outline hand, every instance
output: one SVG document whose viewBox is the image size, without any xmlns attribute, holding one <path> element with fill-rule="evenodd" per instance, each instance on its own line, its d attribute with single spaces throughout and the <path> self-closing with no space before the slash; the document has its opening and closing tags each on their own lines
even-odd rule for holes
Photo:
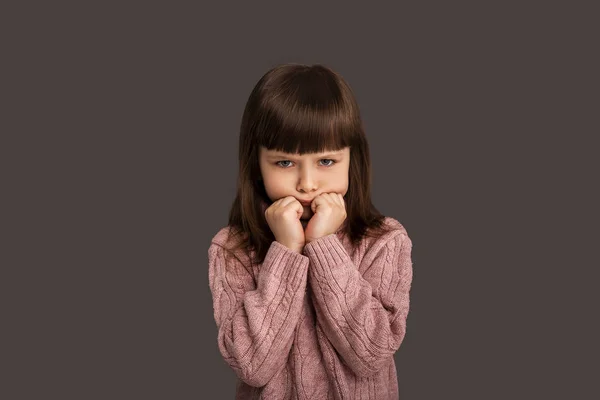
<svg viewBox="0 0 600 400">
<path fill-rule="evenodd" d="M 345 200 L 341 194 L 335 193 L 323 193 L 315 198 L 311 204 L 311 208 L 314 214 L 309 221 L 304 232 L 305 240 L 305 244 L 309 242 L 336 232 L 345 220 L 347 216 Z"/>
<path fill-rule="evenodd" d="M 292 250 L 300 253 L 305 245 L 305 237 L 304 230 L 300 222 L 300 218 L 304 210 L 302 204 L 292 196 L 287 196 L 276 201 L 265 210 L 265 217 L 268 224 L 275 237 L 275 240 Z"/>
</svg>

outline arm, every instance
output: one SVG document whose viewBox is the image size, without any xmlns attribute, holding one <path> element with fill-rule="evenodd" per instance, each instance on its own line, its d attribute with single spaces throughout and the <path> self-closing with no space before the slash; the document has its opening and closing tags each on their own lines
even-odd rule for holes
<svg viewBox="0 0 600 400">
<path fill-rule="evenodd" d="M 213 242 L 209 248 L 209 283 L 212 294 L 215 320 L 218 328 L 218 346 L 223 357 L 241 379 L 249 385 L 257 387 L 263 386 L 285 365 L 292 344 L 294 331 L 300 316 L 307 280 L 308 258 L 274 241 L 268 251 L 255 283 L 251 272 L 230 252 Z"/>
<path fill-rule="evenodd" d="M 308 279 L 314 294 L 313 299 L 318 321 L 328 339 L 344 361 L 357 376 L 367 377 L 380 370 L 390 359 L 400 346 L 406 332 L 406 320 L 409 309 L 409 292 L 412 280 L 411 241 L 405 231 L 398 231 L 392 237 L 388 236 L 383 243 L 375 242 L 370 251 L 366 253 L 359 269 L 355 266 L 337 236 L 333 234 L 322 237 L 307 244 L 304 250 L 311 263 Z"/>
</svg>

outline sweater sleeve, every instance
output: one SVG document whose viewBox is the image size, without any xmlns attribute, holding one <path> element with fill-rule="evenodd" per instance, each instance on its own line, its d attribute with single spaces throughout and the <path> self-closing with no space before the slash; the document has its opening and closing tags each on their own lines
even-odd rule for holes
<svg viewBox="0 0 600 400">
<path fill-rule="evenodd" d="M 305 247 L 304 253 L 309 257 L 311 264 L 308 275 L 309 284 L 314 294 L 313 298 L 318 322 L 326 336 L 344 361 L 357 376 L 367 377 L 377 372 L 388 363 L 400 346 L 406 332 L 406 320 L 409 309 L 409 293 L 412 281 L 412 264 L 411 257 L 412 243 L 405 231 L 399 231 L 391 237 L 387 236 L 384 243 L 375 241 L 372 254 L 367 253 L 359 267 L 355 266 L 338 238 L 334 233 L 308 243 Z"/>
<path fill-rule="evenodd" d="M 225 360 L 232 368 L 238 377 L 250 386 L 259 387 L 263 386 L 285 365 L 293 340 L 293 336 L 300 314 L 307 281 L 308 257 L 293 251 L 274 240 L 268 251 L 255 282 L 250 267 L 245 265 L 229 251 L 216 243 L 212 242 L 208 250 L 209 264 L 209 283 L 213 300 L 214 316 L 218 329 L 218 347 Z"/>
</svg>

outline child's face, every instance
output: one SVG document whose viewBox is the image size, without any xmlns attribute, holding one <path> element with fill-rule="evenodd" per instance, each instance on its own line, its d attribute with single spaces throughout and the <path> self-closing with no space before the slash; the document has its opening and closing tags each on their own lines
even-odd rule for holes
<svg viewBox="0 0 600 400">
<path fill-rule="evenodd" d="M 348 188 L 348 176 L 350 161 L 350 148 L 347 147 L 339 151 L 299 155 L 278 152 L 261 146 L 259 150 L 259 161 L 260 169 L 267 195 L 272 202 L 284 197 L 292 196 L 300 201 L 311 200 L 323 193 L 336 193 L 346 195 Z M 304 207 L 304 213 L 301 219 L 310 219 L 313 213 L 309 205 Z"/>
</svg>

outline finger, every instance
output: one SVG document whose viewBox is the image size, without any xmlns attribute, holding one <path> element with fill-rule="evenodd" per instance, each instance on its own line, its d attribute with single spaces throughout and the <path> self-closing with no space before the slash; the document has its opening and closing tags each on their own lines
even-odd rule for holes
<svg viewBox="0 0 600 400">
<path fill-rule="evenodd" d="M 274 201 L 271 206 L 271 207 L 268 208 L 267 211 L 269 210 L 272 212 L 274 212 L 285 206 L 286 202 L 288 202 L 290 201 L 285 199 L 287 199 L 287 197 L 283 197 Z"/>
<path fill-rule="evenodd" d="M 322 193 L 322 194 L 316 197 L 311 204 L 311 208 L 316 214 L 316 211 L 319 206 L 326 205 L 330 205 L 331 203 L 330 195 L 327 193 Z"/>
<path fill-rule="evenodd" d="M 324 194 L 321 194 L 314 198 L 310 206 L 313 213 L 316 213 L 317 207 L 321 204 L 322 204 L 324 198 Z"/>
<path fill-rule="evenodd" d="M 327 193 L 327 200 L 330 205 L 331 206 L 335 206 L 337 203 L 336 197 L 336 193 Z"/>
<path fill-rule="evenodd" d="M 287 196 L 281 199 L 281 206 L 279 207 L 289 207 L 295 210 L 299 218 L 301 217 L 304 211 L 302 204 L 293 196 Z"/>
<path fill-rule="evenodd" d="M 298 201 L 292 196 L 287 196 L 277 200 L 280 202 L 280 206 L 282 207 L 286 206 L 291 203 L 295 201 Z"/>
<path fill-rule="evenodd" d="M 335 193 L 332 195 L 332 199 L 335 204 L 339 206 L 343 205 L 343 200 L 342 202 L 341 195 L 339 193 Z"/>
</svg>

